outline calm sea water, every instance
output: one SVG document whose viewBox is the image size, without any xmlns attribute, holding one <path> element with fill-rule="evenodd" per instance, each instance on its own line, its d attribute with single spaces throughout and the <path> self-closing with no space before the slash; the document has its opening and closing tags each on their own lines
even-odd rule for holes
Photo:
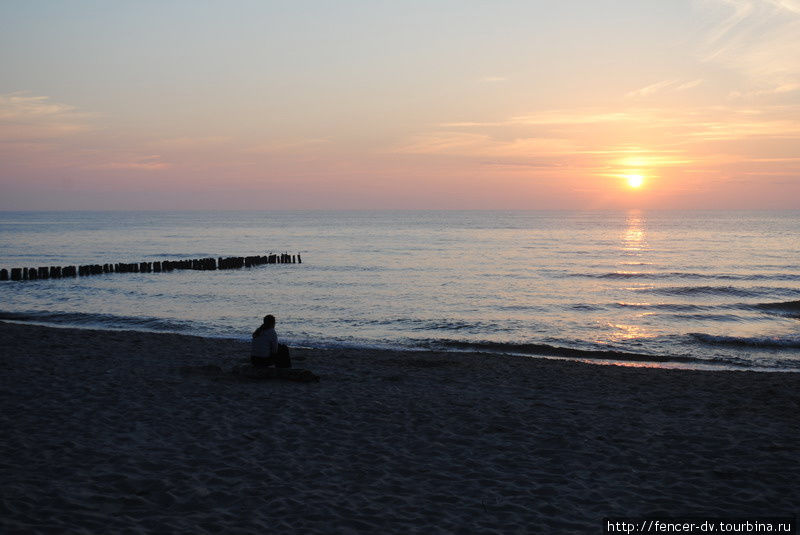
<svg viewBox="0 0 800 535">
<path fill-rule="evenodd" d="M 263 266 L 239 270 L 106 275 L 0 284 L 0 318 L 60 325 L 189 333 L 215 337 L 247 338 L 266 312 L 278 316 L 278 333 L 292 344 L 316 347 L 346 346 L 493 352 L 684 367 L 738 367 L 800 371 L 800 212 L 597 212 L 391 211 L 381 212 L 0 212 L 0 267 L 7 268 L 248 255 L 276 252 L 302 253 L 303 264 Z"/>
</svg>

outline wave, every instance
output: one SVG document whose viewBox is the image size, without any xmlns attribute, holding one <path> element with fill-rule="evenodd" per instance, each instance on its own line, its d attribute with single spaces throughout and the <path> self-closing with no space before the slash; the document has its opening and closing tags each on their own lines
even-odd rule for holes
<svg viewBox="0 0 800 535">
<path fill-rule="evenodd" d="M 768 312 L 772 312 L 791 317 L 800 317 L 800 301 L 786 301 L 788 302 L 740 303 L 731 303 L 708 305 L 704 305 L 685 303 L 659 303 L 637 302 L 617 302 L 606 305 L 610 308 L 616 308 L 674 312 L 717 312 L 723 310 L 740 310 Z"/>
<path fill-rule="evenodd" d="M 664 295 L 690 296 L 703 295 L 712 295 L 742 297 L 761 297 L 775 295 L 800 296 L 800 289 L 794 288 L 761 286 L 751 287 L 725 286 L 672 286 L 668 287 L 634 288 L 632 290 L 643 293 L 648 293 Z"/>
<path fill-rule="evenodd" d="M 629 352 L 614 350 L 590 350 L 536 343 L 516 343 L 481 341 L 467 341 L 444 339 L 442 340 L 431 340 L 426 343 L 429 349 L 455 349 L 471 351 L 481 351 L 497 353 L 509 353 L 536 356 L 547 356 L 580 359 L 594 359 L 628 361 L 655 362 L 702 362 L 706 360 L 683 355 L 674 355 L 670 356 Z"/>
<path fill-rule="evenodd" d="M 565 307 L 570 310 L 581 311 L 599 311 L 604 310 L 602 306 L 584 303 L 578 303 L 572 304 Z"/>
<path fill-rule="evenodd" d="M 509 354 L 537 357 L 554 357 L 591 362 L 646 363 L 653 363 L 667 366 L 671 364 L 689 368 L 732 369 L 742 369 L 772 371 L 800 371 L 800 359 L 782 357 L 778 359 L 755 359 L 750 355 L 739 355 L 735 354 L 694 356 L 687 354 L 675 354 L 671 355 L 640 353 L 617 350 L 583 349 L 545 344 L 527 343 L 473 342 L 454 340 L 429 340 L 422 349 L 441 350 L 455 350 L 473 352 Z M 699 337 L 707 337 L 719 344 L 740 346 L 760 344 L 765 348 L 793 348 L 800 347 L 800 337 L 792 338 L 767 338 L 739 339 L 713 336 L 698 334 L 690 335 L 697 341 L 702 341 Z"/>
<path fill-rule="evenodd" d="M 791 349 L 800 348 L 800 336 L 792 336 L 770 337 L 766 336 L 744 337 L 714 335 L 703 333 L 690 333 L 690 336 L 699 341 L 707 344 L 714 345 L 761 348 L 774 349 Z"/>
<path fill-rule="evenodd" d="M 758 309 L 765 310 L 769 312 L 775 312 L 792 317 L 800 318 L 800 301 L 787 301 L 789 302 L 765 303 L 760 303 L 752 306 Z"/>
<path fill-rule="evenodd" d="M 574 277 L 604 279 L 620 279 L 624 280 L 631 279 L 655 280 L 668 279 L 718 280 L 745 281 L 767 280 L 774 281 L 800 281 L 800 274 L 788 273 L 764 274 L 715 274 L 688 272 L 631 272 L 621 271 L 619 272 L 597 273 L 573 273 L 566 275 L 569 277 Z"/>
<path fill-rule="evenodd" d="M 191 323 L 159 318 L 145 317 L 120 316 L 108 314 L 65 312 L 44 312 L 40 311 L 18 312 L 8 312 L 0 311 L 0 320 L 74 326 L 87 327 L 94 327 L 102 329 L 116 329 L 139 330 L 159 332 L 193 332 L 197 330 L 197 326 Z"/>
<path fill-rule="evenodd" d="M 671 319 L 679 321 L 702 321 L 725 322 L 741 322 L 752 321 L 752 319 L 748 317 L 740 315 L 727 313 L 712 313 L 676 314 L 669 314 L 659 315 L 659 319 Z"/>
<path fill-rule="evenodd" d="M 674 303 L 662 303 L 658 304 L 642 303 L 633 303 L 617 302 L 610 306 L 618 308 L 628 308 L 652 310 L 663 310 L 673 312 L 689 312 L 715 310 L 723 307 L 708 305 L 701 305 Z"/>
<path fill-rule="evenodd" d="M 390 327 L 394 329 L 413 331 L 459 331 L 480 333 L 485 332 L 497 333 L 502 332 L 512 332 L 515 328 L 519 328 L 519 322 L 508 320 L 503 324 L 495 322 L 481 321 L 469 321 L 443 318 L 435 319 L 400 317 L 398 318 L 341 318 L 341 322 L 353 327 Z"/>
</svg>

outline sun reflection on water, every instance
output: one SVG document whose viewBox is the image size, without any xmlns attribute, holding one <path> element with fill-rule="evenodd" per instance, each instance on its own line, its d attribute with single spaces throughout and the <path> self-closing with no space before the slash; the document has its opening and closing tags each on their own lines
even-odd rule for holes
<svg viewBox="0 0 800 535">
<path fill-rule="evenodd" d="M 617 342 L 625 340 L 631 340 L 654 336 L 650 332 L 641 325 L 625 324 L 608 324 L 608 327 L 613 329 L 608 338 L 609 341 L 613 342 Z"/>
<path fill-rule="evenodd" d="M 623 251 L 629 254 L 639 254 L 648 248 L 645 230 L 645 218 L 643 213 L 638 210 L 633 210 L 628 213 L 626 223 L 626 228 L 623 233 L 621 241 Z"/>
<path fill-rule="evenodd" d="M 638 276 L 649 271 L 646 266 L 653 265 L 648 260 L 647 255 L 650 249 L 647 238 L 645 214 L 640 210 L 631 210 L 626 214 L 625 225 L 619 236 L 618 255 L 618 268 L 614 275 L 621 277 L 631 277 L 631 283 L 624 288 L 628 291 L 637 292 L 645 289 L 654 287 L 653 283 L 640 280 Z M 594 341 L 599 344 L 608 345 L 635 343 L 640 340 L 656 337 L 656 331 L 647 327 L 648 319 L 654 312 L 645 310 L 637 313 L 623 315 L 610 322 L 598 323 L 597 327 L 598 337 Z M 640 303 L 638 309 L 651 303 Z M 629 269 L 635 265 L 639 268 Z"/>
</svg>

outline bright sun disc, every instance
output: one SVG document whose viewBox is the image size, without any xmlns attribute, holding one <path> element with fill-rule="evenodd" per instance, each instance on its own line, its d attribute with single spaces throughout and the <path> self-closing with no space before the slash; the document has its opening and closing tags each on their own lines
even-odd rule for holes
<svg viewBox="0 0 800 535">
<path fill-rule="evenodd" d="M 626 175 L 627 181 L 629 186 L 633 188 L 638 188 L 642 186 L 643 182 L 643 175 Z"/>
</svg>

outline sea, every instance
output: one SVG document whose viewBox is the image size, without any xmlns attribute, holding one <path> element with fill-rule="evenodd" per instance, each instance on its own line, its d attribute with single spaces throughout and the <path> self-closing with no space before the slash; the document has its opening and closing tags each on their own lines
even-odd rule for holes
<svg viewBox="0 0 800 535">
<path fill-rule="evenodd" d="M 606 365 L 800 372 L 800 211 L 630 211 L 266 211 L 0 212 L 0 268 L 141 262 L 281 253 L 300 254 L 303 262 L 214 271 L 178 270 L 166 273 L 113 273 L 81 277 L 0 283 L 0 320 L 95 329 L 165 332 L 247 340 L 266 314 L 276 315 L 278 335 L 291 346 L 449 351 L 515 355 L 524 358 L 572 359 Z"/>
</svg>

